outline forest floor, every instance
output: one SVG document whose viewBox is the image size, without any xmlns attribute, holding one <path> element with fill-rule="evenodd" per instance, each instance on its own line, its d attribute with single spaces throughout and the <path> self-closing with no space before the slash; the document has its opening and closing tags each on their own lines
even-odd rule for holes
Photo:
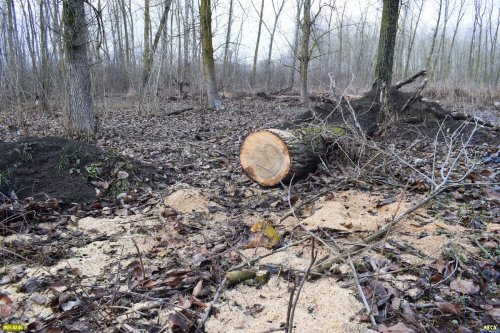
<svg viewBox="0 0 500 333">
<path fill-rule="evenodd" d="M 225 110 L 216 111 L 203 108 L 198 100 L 166 101 L 153 107 L 142 105 L 140 99 L 113 95 L 98 106 L 99 135 L 93 144 L 63 138 L 65 119 L 62 112 L 42 113 L 27 109 L 21 114 L 12 111 L 0 113 L 0 232 L 0 323 L 21 323 L 32 332 L 258 332 L 284 331 L 287 324 L 294 326 L 294 332 L 371 332 L 370 314 L 378 322 L 377 332 L 477 332 L 500 324 L 500 304 L 498 284 L 500 280 L 500 189 L 498 129 L 492 141 L 470 144 L 460 132 L 448 133 L 442 143 L 424 137 L 376 143 L 378 148 L 391 154 L 353 161 L 332 153 L 324 159 L 316 172 L 296 182 L 268 189 L 254 184 L 243 174 L 237 156 L 243 137 L 255 129 L 268 128 L 297 116 L 308 109 L 293 98 L 238 97 L 223 100 Z M 492 106 L 454 106 L 447 106 L 476 114 L 495 124 L 500 124 L 499 109 Z M 303 279 L 303 273 L 340 255 L 352 246 L 362 244 L 361 249 L 328 267 L 312 279 Z M 405 217 L 385 237 L 369 243 L 362 240 L 399 216 Z M 429 181 L 441 182 L 445 177 L 444 190 L 434 196 Z M 422 199 L 426 204 L 406 215 Z M 238 281 L 231 276 L 236 273 L 247 277 Z M 368 314 L 362 298 L 372 310 Z M 208 320 L 202 320 L 211 309 Z"/>
</svg>

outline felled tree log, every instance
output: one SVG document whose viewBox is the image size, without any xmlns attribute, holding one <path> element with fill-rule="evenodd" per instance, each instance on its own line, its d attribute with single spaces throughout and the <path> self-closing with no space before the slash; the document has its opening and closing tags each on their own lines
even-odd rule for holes
<svg viewBox="0 0 500 333">
<path fill-rule="evenodd" d="M 318 128 L 311 127 L 290 130 L 270 129 L 261 130 L 250 134 L 244 139 L 240 149 L 240 162 L 243 169 L 250 179 L 264 186 L 273 186 L 282 182 L 287 183 L 292 177 L 297 178 L 301 177 L 315 169 L 319 160 L 319 156 L 326 151 L 326 145 Z M 339 127 L 338 132 L 343 131 Z"/>
</svg>

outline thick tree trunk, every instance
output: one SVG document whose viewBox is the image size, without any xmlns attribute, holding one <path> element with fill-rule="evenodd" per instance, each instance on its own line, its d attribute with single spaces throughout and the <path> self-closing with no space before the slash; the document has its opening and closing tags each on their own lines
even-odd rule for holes
<svg viewBox="0 0 500 333">
<path fill-rule="evenodd" d="M 320 134 L 320 131 L 313 128 L 290 130 L 268 129 L 251 133 L 244 140 L 240 150 L 240 163 L 245 173 L 254 181 L 264 186 L 274 186 L 281 182 L 285 184 L 290 181 L 292 177 L 296 179 L 305 175 L 316 168 L 319 156 L 325 152 L 326 146 L 324 141 Z"/>
<path fill-rule="evenodd" d="M 215 66 L 213 54 L 212 35 L 211 20 L 212 22 L 211 11 L 211 5 L 210 0 L 200 0 L 200 23 L 202 47 L 203 73 L 207 91 L 208 101 L 209 107 L 218 109 L 221 108 L 221 103 L 217 87 L 215 73 Z"/>
<path fill-rule="evenodd" d="M 400 0 L 383 0 L 383 8 L 378 49 L 375 73 L 376 81 L 378 85 L 390 85 L 392 79 L 394 55 L 397 31 L 397 25 L 398 21 Z"/>
<path fill-rule="evenodd" d="M 84 0 L 64 0 L 63 6 L 64 37 L 67 77 L 67 92 L 71 131 L 78 136 L 90 137 L 96 133 L 95 121 L 93 116 L 92 103 L 90 71 L 87 54 L 87 25 L 85 15 Z"/>
</svg>

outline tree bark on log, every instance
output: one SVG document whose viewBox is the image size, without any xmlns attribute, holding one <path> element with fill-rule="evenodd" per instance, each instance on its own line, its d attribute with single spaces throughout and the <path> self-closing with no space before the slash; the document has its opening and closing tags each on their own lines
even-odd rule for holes
<svg viewBox="0 0 500 333">
<path fill-rule="evenodd" d="M 459 130 L 469 132 L 475 129 L 475 123 L 483 126 L 475 132 L 474 143 L 498 142 L 498 128 L 479 119 L 465 115 L 452 113 L 434 102 L 423 100 L 420 95 L 428 80 L 423 81 L 413 93 L 399 91 L 401 87 L 413 82 L 418 78 L 425 75 L 427 71 L 423 70 L 414 75 L 386 89 L 388 102 L 381 101 L 379 91 L 376 87 L 359 98 L 351 100 L 339 95 L 335 100 L 328 100 L 301 114 L 290 121 L 275 125 L 276 128 L 257 131 L 248 135 L 244 140 L 240 150 L 240 162 L 243 169 L 250 179 L 264 186 L 272 186 L 299 178 L 314 170 L 317 165 L 320 156 L 328 151 L 337 151 L 347 156 L 349 160 L 354 161 L 364 158 L 373 153 L 377 156 L 379 152 L 366 149 L 365 140 L 392 142 L 396 139 L 402 139 L 411 142 L 418 139 L 445 141 L 447 129 L 452 131 Z M 392 111 L 390 122 L 386 122 L 383 114 L 387 102 Z M 333 154 L 334 163 L 342 162 L 342 156 Z"/>
<path fill-rule="evenodd" d="M 264 186 L 274 186 L 281 182 L 285 183 L 289 181 L 293 178 L 298 178 L 303 176 L 315 169 L 320 155 L 326 151 L 326 144 L 317 128 L 303 128 L 291 130 L 269 129 L 262 130 L 249 134 L 244 140 L 240 149 L 240 162 L 243 169 L 250 179 Z"/>
</svg>

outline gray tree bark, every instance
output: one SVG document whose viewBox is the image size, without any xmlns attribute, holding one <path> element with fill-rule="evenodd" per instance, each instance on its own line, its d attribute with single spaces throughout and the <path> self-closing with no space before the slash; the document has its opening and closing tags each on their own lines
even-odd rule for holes
<svg viewBox="0 0 500 333">
<path fill-rule="evenodd" d="M 297 70 L 296 67 L 296 63 L 298 56 L 299 35 L 300 29 L 301 24 L 300 23 L 301 12 L 303 3 L 303 0 L 297 0 L 296 13 L 295 31 L 294 36 L 294 43 L 292 49 L 292 63 L 290 77 L 290 89 L 292 89 L 292 91 L 295 84 L 295 75 Z"/>
<path fill-rule="evenodd" d="M 212 34 L 212 29 L 211 24 L 212 20 L 211 5 L 211 0 L 200 0 L 200 5 L 199 9 L 200 15 L 200 24 L 202 47 L 202 55 L 204 79 L 207 91 L 208 103 L 209 107 L 217 109 L 222 108 L 221 102 L 217 88 L 215 73 L 215 64 L 213 55 Z"/>
<path fill-rule="evenodd" d="M 266 90 L 270 90 L 272 72 L 271 69 L 271 63 L 273 46 L 275 34 L 279 17 L 283 9 L 286 0 L 282 0 L 282 1 L 277 10 L 274 6 L 274 1 L 272 1 L 274 12 L 275 10 L 275 17 L 272 29 L 270 36 L 270 41 L 267 60 L 266 65 L 267 78 L 266 79 Z"/>
<path fill-rule="evenodd" d="M 254 55 L 253 62 L 252 70 L 252 74 L 250 82 L 251 88 L 253 89 L 255 88 L 256 80 L 257 67 L 258 53 L 259 46 L 261 34 L 262 25 L 263 21 L 264 1 L 264 0 L 261 1 L 261 6 L 259 16 L 259 20 L 257 38 Z"/>
<path fill-rule="evenodd" d="M 233 17 L 233 4 L 234 0 L 230 0 L 229 7 L 228 20 L 224 50 L 223 67 L 223 80 L 227 80 L 228 79 L 227 66 L 229 54 L 229 47 L 231 39 L 231 32 Z"/>
<path fill-rule="evenodd" d="M 398 23 L 400 0 L 383 0 L 383 8 L 379 41 L 375 72 L 376 81 L 377 85 L 388 85 L 391 83 L 392 79 L 394 56 L 394 51 L 395 47 Z"/>
<path fill-rule="evenodd" d="M 309 41 L 311 32 L 311 0 L 305 0 L 303 6 L 304 6 L 303 10 L 302 34 L 301 43 L 301 47 L 299 59 L 300 73 L 300 102 L 305 103 L 309 101 L 308 84 L 308 69 L 310 57 L 309 45 Z"/>
<path fill-rule="evenodd" d="M 166 34 L 166 29 L 164 29 L 172 1 L 173 0 L 166 0 L 164 3 L 164 9 L 157 32 L 156 32 L 152 46 L 146 51 L 145 49 L 144 58 L 144 64 L 142 77 L 143 85 L 146 85 L 149 80 L 150 75 L 151 71 L 153 65 L 154 55 L 156 51 L 162 34 Z"/>
<path fill-rule="evenodd" d="M 41 89 L 40 94 L 41 106 L 44 111 L 48 110 L 48 75 L 47 68 L 48 70 L 47 58 L 48 54 L 47 39 L 47 33 L 45 17 L 44 8 L 44 0 L 40 0 L 39 3 L 40 36 L 40 58 L 41 62 L 40 75 L 40 83 Z"/>
<path fill-rule="evenodd" d="M 85 15 L 84 0 L 63 0 L 64 43 L 67 77 L 67 93 L 70 122 L 70 131 L 75 135 L 88 138 L 96 133 L 96 126 L 93 114 L 92 103 L 90 71 L 87 53 L 87 37 L 88 33 Z"/>
</svg>

